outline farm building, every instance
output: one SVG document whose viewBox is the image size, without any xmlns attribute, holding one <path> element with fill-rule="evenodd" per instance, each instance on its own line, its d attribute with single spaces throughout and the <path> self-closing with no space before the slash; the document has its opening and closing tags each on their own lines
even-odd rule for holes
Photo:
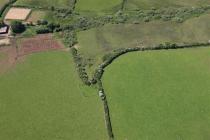
<svg viewBox="0 0 210 140">
<path fill-rule="evenodd" d="M 8 33 L 9 28 L 10 27 L 6 25 L 2 27 L 0 27 L 0 34 L 4 34 Z"/>
</svg>

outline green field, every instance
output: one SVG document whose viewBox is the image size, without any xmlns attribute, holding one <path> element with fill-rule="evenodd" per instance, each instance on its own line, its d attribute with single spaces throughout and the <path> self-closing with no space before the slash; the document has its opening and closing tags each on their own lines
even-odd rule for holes
<svg viewBox="0 0 210 140">
<path fill-rule="evenodd" d="M 76 6 L 76 10 L 78 11 L 89 12 L 87 11 L 92 12 L 105 12 L 116 11 L 117 8 L 121 6 L 120 5 L 122 2 L 122 0 L 77 0 Z"/>
<path fill-rule="evenodd" d="M 79 50 L 82 55 L 87 59 L 92 58 L 92 63 L 97 64 L 101 63 L 101 57 L 105 54 L 119 48 L 123 48 L 141 46 L 151 46 L 167 42 L 175 43 L 179 43 L 206 42 L 210 39 L 210 15 L 208 14 L 199 17 L 193 18 L 188 20 L 183 23 L 170 22 L 154 21 L 147 23 L 143 22 L 139 24 L 120 24 L 116 25 L 110 24 L 100 28 L 95 28 L 87 31 L 79 32 L 78 35 L 79 46 L 80 46 Z"/>
<path fill-rule="evenodd" d="M 0 139 L 3 140 L 78 140 L 107 140 L 103 114 L 103 107 L 97 95 L 97 90 L 82 86 L 80 79 L 79 79 L 71 56 L 69 52 L 47 52 L 45 53 L 40 53 L 28 56 L 24 61 L 15 66 L 15 68 L 0 76 Z"/>
<path fill-rule="evenodd" d="M 38 11 L 40 10 L 36 10 L 32 11 L 32 12 L 28 18 L 27 21 L 30 22 L 36 23 L 38 20 L 43 20 L 44 19 L 46 15 L 46 11 L 40 11 L 42 10 Z"/>
<path fill-rule="evenodd" d="M 0 10 L 2 7 L 3 6 L 10 0 L 0 0 Z"/>
<path fill-rule="evenodd" d="M 51 7 L 53 6 L 57 8 L 67 8 L 73 5 L 71 5 L 71 0 L 19 0 L 14 4 L 16 5 L 25 6 L 29 6 L 29 7 L 33 6 L 44 7 Z"/>
<path fill-rule="evenodd" d="M 169 0 L 126 0 L 125 5 L 125 9 L 127 10 L 144 9 L 160 8 L 167 7 L 184 7 L 182 6 L 190 7 L 194 6 L 194 7 L 210 4 L 210 1 L 208 0 L 173 0 L 175 1 Z"/>
<path fill-rule="evenodd" d="M 142 52 L 130 53 L 121 57 L 114 62 L 107 68 L 103 77 L 103 81 L 105 90 L 109 103 L 114 134 L 116 140 L 196 140 L 206 140 L 210 139 L 210 85 L 210 48 L 198 48 L 196 49 L 189 49 L 165 51 Z"/>
</svg>

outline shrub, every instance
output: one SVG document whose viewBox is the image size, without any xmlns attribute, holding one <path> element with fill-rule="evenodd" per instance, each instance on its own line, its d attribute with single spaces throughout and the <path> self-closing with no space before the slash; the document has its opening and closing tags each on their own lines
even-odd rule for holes
<svg viewBox="0 0 210 140">
<path fill-rule="evenodd" d="M 71 47 L 77 43 L 77 37 L 75 32 L 73 31 L 68 31 L 68 30 L 64 32 L 64 43 L 68 45 L 70 47 Z"/>
<path fill-rule="evenodd" d="M 3 19 L 0 18 L 0 27 L 4 26 L 5 25 Z"/>
<path fill-rule="evenodd" d="M 36 33 L 39 34 L 50 33 L 50 30 L 45 26 L 38 26 L 40 27 L 36 28 Z"/>
<path fill-rule="evenodd" d="M 23 22 L 19 21 L 14 20 L 14 21 L 11 22 L 11 28 L 14 33 L 21 33 L 25 31 L 25 25 L 21 23 Z"/>
<path fill-rule="evenodd" d="M 1 18 L 4 12 L 7 8 L 8 7 L 9 7 L 18 0 L 9 0 L 10 1 L 5 4 L 5 6 L 4 4 L 0 10 L 0 16 Z"/>
<path fill-rule="evenodd" d="M 88 74 L 86 72 L 85 65 L 83 65 L 82 58 L 78 53 L 76 49 L 75 48 L 71 48 L 71 52 L 73 56 L 73 58 L 77 68 L 77 73 L 78 71 L 79 76 L 84 84 L 90 86 L 91 84 L 90 80 L 89 82 Z"/>
<path fill-rule="evenodd" d="M 48 23 L 48 21 L 44 20 L 38 20 L 37 23 L 39 25 L 47 25 Z"/>
</svg>

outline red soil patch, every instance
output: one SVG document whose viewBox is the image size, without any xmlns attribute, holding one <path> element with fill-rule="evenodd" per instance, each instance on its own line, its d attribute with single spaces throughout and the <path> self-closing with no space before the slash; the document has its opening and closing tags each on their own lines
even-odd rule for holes
<svg viewBox="0 0 210 140">
<path fill-rule="evenodd" d="M 44 34 L 46 35 L 41 35 L 35 36 L 37 37 L 23 39 L 21 40 L 19 45 L 17 45 L 17 43 L 15 39 L 11 39 L 11 46 L 0 47 L 0 54 L 1 52 L 4 56 L 4 57 L 0 59 L 0 74 L 5 72 L 13 67 L 18 63 L 24 61 L 25 57 L 24 56 L 29 54 L 46 51 L 51 50 L 62 50 L 66 51 L 66 50 L 61 43 L 54 39 L 53 38 L 51 34 Z"/>
<path fill-rule="evenodd" d="M 6 56 L 2 58 L 0 60 L 0 74 L 5 72 L 16 64 L 17 60 L 17 57 L 16 48 L 11 46 L 7 46 L 5 47 L 0 47 L 0 52 L 4 55 Z"/>
<path fill-rule="evenodd" d="M 63 49 L 63 47 L 59 42 L 54 39 L 53 38 L 51 34 L 47 34 L 45 35 L 39 35 L 35 37 L 31 38 L 23 39 L 20 44 L 19 51 L 19 56 L 25 55 L 38 52 L 46 51 L 50 50 L 54 50 Z"/>
</svg>

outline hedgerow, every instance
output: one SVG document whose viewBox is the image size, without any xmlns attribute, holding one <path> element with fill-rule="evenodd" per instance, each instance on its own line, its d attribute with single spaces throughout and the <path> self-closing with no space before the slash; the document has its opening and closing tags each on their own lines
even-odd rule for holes
<svg viewBox="0 0 210 140">
<path fill-rule="evenodd" d="M 187 48 L 204 47 L 210 46 L 210 43 L 208 42 L 204 43 L 200 43 L 182 44 L 178 44 L 166 42 L 167 43 L 157 45 L 157 46 L 146 47 L 142 47 L 126 48 L 119 49 L 115 50 L 112 52 L 108 54 L 103 57 L 103 63 L 99 65 L 95 72 L 91 81 L 97 81 L 101 80 L 102 77 L 104 72 L 104 69 L 110 64 L 117 58 L 120 56 L 129 52 L 140 51 L 157 50 L 178 49 Z"/>
<path fill-rule="evenodd" d="M 18 0 L 9 0 L 5 5 L 4 4 L 0 10 L 0 16 L 1 18 L 4 12 L 8 7 L 13 6 L 11 5 L 17 1 Z"/>
<path fill-rule="evenodd" d="M 90 86 L 91 84 L 88 77 L 88 74 L 86 73 L 85 66 L 82 61 L 82 57 L 80 56 L 75 48 L 71 48 L 71 52 L 73 56 L 74 61 L 76 65 L 77 71 L 79 75 L 80 78 L 84 84 Z"/>
</svg>

